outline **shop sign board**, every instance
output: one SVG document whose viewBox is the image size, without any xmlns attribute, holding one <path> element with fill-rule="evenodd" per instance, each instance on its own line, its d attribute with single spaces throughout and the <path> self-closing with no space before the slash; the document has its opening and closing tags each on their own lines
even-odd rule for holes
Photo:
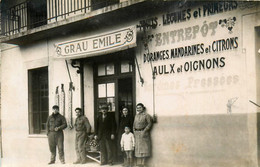
<svg viewBox="0 0 260 167">
<path fill-rule="evenodd" d="M 59 58 L 74 58 L 89 57 L 105 53 L 109 53 L 129 48 L 137 46 L 136 45 L 136 26 L 130 26 L 132 27 L 128 27 L 121 29 L 105 33 L 87 37 L 64 42 L 55 44 L 56 50 L 56 57 Z"/>
</svg>

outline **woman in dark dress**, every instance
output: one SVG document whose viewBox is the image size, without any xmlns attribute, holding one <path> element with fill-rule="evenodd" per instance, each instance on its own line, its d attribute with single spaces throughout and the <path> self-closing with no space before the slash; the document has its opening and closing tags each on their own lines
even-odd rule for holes
<svg viewBox="0 0 260 167">
<path fill-rule="evenodd" d="M 125 126 L 130 127 L 130 128 L 132 132 L 133 123 L 133 119 L 130 115 L 128 109 L 129 108 L 123 107 L 122 112 L 122 114 L 120 118 L 117 134 L 118 134 L 118 139 L 117 137 L 118 145 L 118 157 L 121 162 L 124 155 L 121 150 L 120 143 L 122 135 L 124 132 Z M 125 156 L 124 158 L 124 163 L 125 161 Z"/>
</svg>

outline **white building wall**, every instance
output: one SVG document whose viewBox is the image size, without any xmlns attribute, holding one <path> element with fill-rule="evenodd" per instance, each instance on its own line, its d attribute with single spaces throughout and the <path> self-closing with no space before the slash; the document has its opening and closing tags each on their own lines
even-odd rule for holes
<svg viewBox="0 0 260 167">
<path fill-rule="evenodd" d="M 6 166 L 15 166 L 17 162 L 22 162 L 27 161 L 30 159 L 37 161 L 37 157 L 47 152 L 47 150 L 34 147 L 40 145 L 47 146 L 47 140 L 43 138 L 31 138 L 28 136 L 29 132 L 28 121 L 28 98 L 27 94 L 28 90 L 27 81 L 27 73 L 25 61 L 25 57 L 21 53 L 21 49 L 18 47 L 13 47 L 2 50 L 2 61 L 3 63 L 1 69 L 3 73 L 2 77 L 6 81 L 2 83 L 2 91 L 2 110 L 7 111 L 2 113 L 3 139 L 3 152 L 4 158 L 2 163 Z M 43 157 L 44 160 L 47 157 Z"/>
<path fill-rule="evenodd" d="M 91 131 L 94 132 L 94 87 L 93 68 L 91 63 L 84 66 L 84 100 L 85 114 L 89 120 L 90 123 L 92 127 Z"/>
</svg>

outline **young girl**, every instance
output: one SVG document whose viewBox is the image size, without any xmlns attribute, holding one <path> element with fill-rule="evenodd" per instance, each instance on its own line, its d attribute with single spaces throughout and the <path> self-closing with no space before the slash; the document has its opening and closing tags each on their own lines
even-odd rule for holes
<svg viewBox="0 0 260 167">
<path fill-rule="evenodd" d="M 121 150 L 125 152 L 127 160 L 126 165 L 126 166 L 130 166 L 131 167 L 133 164 L 133 153 L 135 145 L 135 142 L 133 133 L 130 132 L 130 128 L 129 127 L 125 127 L 125 132 L 122 136 L 120 144 L 121 144 Z"/>
</svg>

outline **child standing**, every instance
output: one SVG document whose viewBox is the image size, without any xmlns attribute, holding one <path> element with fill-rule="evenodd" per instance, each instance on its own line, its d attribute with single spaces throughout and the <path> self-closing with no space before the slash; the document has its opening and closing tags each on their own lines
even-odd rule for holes
<svg viewBox="0 0 260 167">
<path fill-rule="evenodd" d="M 125 133 L 123 133 L 120 144 L 121 144 L 121 150 L 125 152 L 127 160 L 127 162 L 125 162 L 126 166 L 128 166 L 132 167 L 133 163 L 133 153 L 135 145 L 135 142 L 133 133 L 130 132 L 130 128 L 129 127 L 125 127 Z"/>
</svg>

